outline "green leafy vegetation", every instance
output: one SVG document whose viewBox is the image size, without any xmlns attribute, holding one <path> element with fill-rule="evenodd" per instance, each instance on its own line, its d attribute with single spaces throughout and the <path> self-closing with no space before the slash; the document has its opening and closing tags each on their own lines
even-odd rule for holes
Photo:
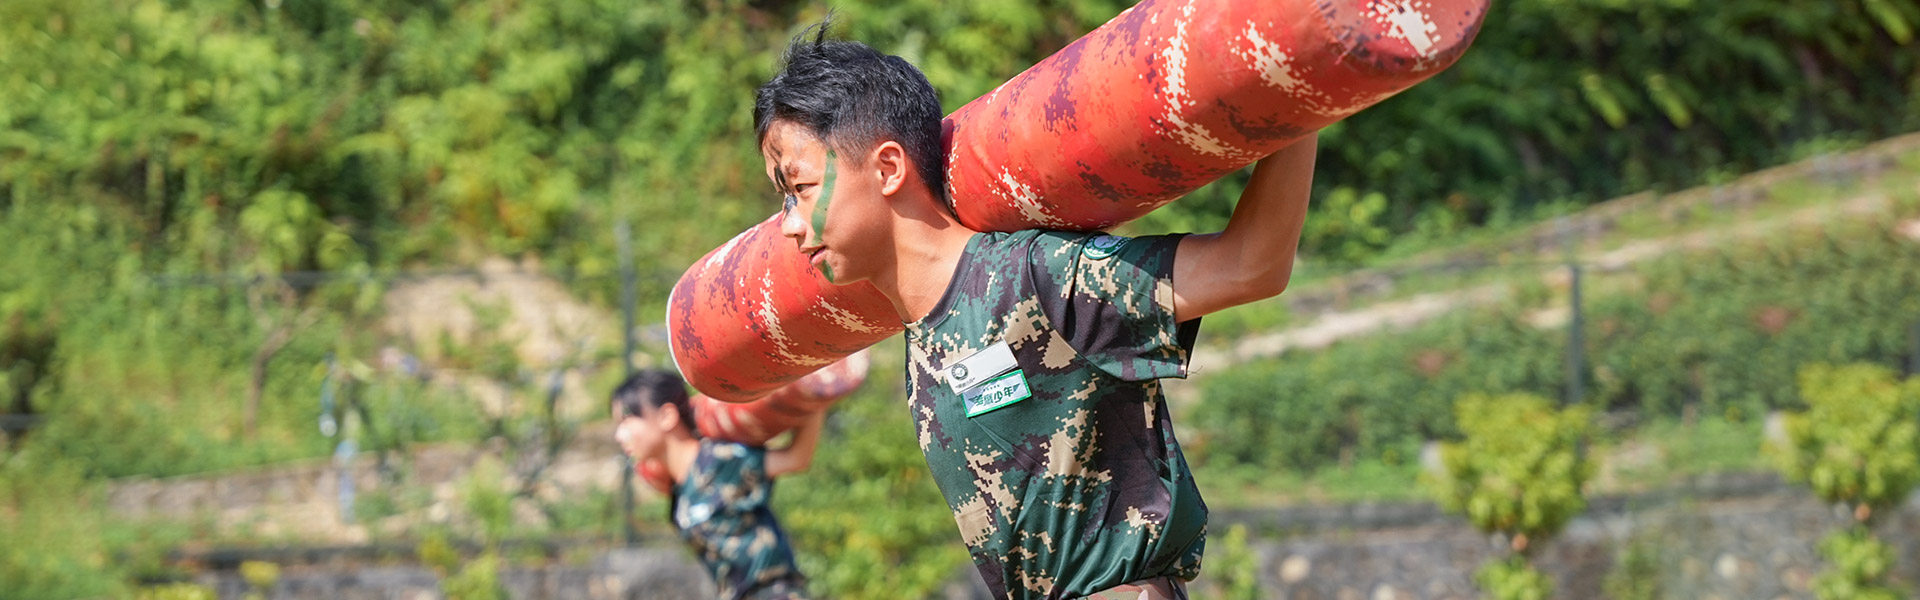
<svg viewBox="0 0 1920 600">
<path fill-rule="evenodd" d="M 1593 466 L 1584 455 L 1583 447 L 1592 434 L 1591 411 L 1583 407 L 1556 409 L 1544 398 L 1520 394 L 1497 396 L 1467 396 L 1455 405 L 1464 441 L 1440 445 L 1441 469 L 1426 481 L 1443 508 L 1464 514 L 1479 528 L 1513 537 L 1515 550 L 1523 551 L 1530 546 L 1529 539 L 1544 541 L 1586 508 L 1583 486 L 1593 474 Z"/>
<path fill-rule="evenodd" d="M 1594 285 L 1585 306 L 1588 401 L 1605 410 L 1627 411 L 1648 422 L 1710 415 L 1731 423 L 1755 422 L 1770 409 L 1800 406 L 1793 375 L 1801 365 L 1819 362 L 1904 363 L 1916 314 L 1920 314 L 1920 273 L 1909 267 L 1920 259 L 1920 244 L 1878 224 L 1835 224 L 1794 229 L 1772 237 L 1649 262 L 1608 285 Z M 1453 398 L 1470 394 L 1523 392 L 1559 398 L 1565 391 L 1566 331 L 1536 327 L 1526 321 L 1530 312 L 1565 300 L 1521 294 L 1505 305 L 1457 314 L 1395 333 L 1345 341 L 1323 351 L 1253 362 L 1211 376 L 1201 384 L 1203 398 L 1190 414 L 1197 454 L 1209 464 L 1275 466 L 1309 472 L 1326 466 L 1375 459 L 1392 464 L 1405 463 L 1425 440 L 1449 438 L 1457 432 L 1452 413 Z M 1703 447 L 1685 451 L 1724 456 L 1728 450 Z"/>
<path fill-rule="evenodd" d="M 215 592 L 205 587 L 186 583 L 175 583 L 143 587 L 133 596 L 137 600 L 214 600 L 219 597 Z"/>
<path fill-rule="evenodd" d="M 1863 528 L 1852 528 L 1834 532 L 1820 542 L 1820 553 L 1831 567 L 1814 579 L 1813 585 L 1817 596 L 1822 600 L 1895 600 L 1909 597 L 1902 588 L 1887 584 L 1887 575 L 1897 558 L 1893 548 Z"/>
<path fill-rule="evenodd" d="M 1259 554 L 1250 546 L 1248 528 L 1243 524 L 1235 524 L 1228 528 L 1224 535 L 1215 544 L 1215 548 L 1209 554 L 1206 570 L 1207 575 L 1196 587 L 1196 595 L 1229 600 L 1258 600 L 1263 597 L 1259 576 L 1260 571 Z"/>
<path fill-rule="evenodd" d="M 1799 371 L 1799 382 L 1808 410 L 1784 417 L 1777 438 L 1768 447 L 1785 477 L 1808 485 L 1821 499 L 1853 507 L 1854 526 L 1833 532 L 1819 546 L 1830 567 L 1813 582 L 1821 600 L 1873 600 L 1905 597 L 1907 593 L 1887 582 L 1886 575 L 1896 559 L 1894 549 L 1876 538 L 1870 528 L 1876 516 L 1903 502 L 1920 483 L 1920 379 L 1900 380 L 1893 371 L 1876 365 L 1829 366 L 1812 364 Z"/>
<path fill-rule="evenodd" d="M 1476 581 L 1489 597 L 1499 600 L 1543 600 L 1552 596 L 1553 580 L 1531 567 L 1530 551 L 1550 538 L 1586 508 L 1584 485 L 1592 476 L 1595 468 L 1584 452 L 1593 429 L 1591 411 L 1585 407 L 1554 409 L 1546 399 L 1522 394 L 1500 396 L 1467 396 L 1455 405 L 1464 441 L 1440 445 L 1439 467 L 1424 480 L 1440 504 L 1450 511 L 1464 514 L 1477 528 L 1508 537 L 1513 553 L 1508 559 L 1491 561 L 1476 573 Z"/>
<path fill-rule="evenodd" d="M 1911 25 L 1920 22 L 1920 4 L 1874 0 L 1755 2 L 1698 2 L 1687 0 L 1558 0 L 1496 3 L 1472 49 L 1449 71 L 1325 132 L 1316 185 L 1322 193 L 1344 187 L 1385 196 L 1387 209 L 1370 220 L 1374 225 L 1409 237 L 1450 240 L 1468 226 L 1530 220 L 1587 203 L 1646 190 L 1672 190 L 1713 181 L 1719 174 L 1744 172 L 1919 127 L 1913 72 L 1920 55 L 1911 51 Z M 1329 249 L 1365 240 L 1341 237 Z"/>
<path fill-rule="evenodd" d="M 97 576 L 115 569 L 102 533 L 107 516 L 92 503 L 99 488 L 85 479 L 77 466 L 59 461 L 33 462 L 15 459 L 0 462 L 0 533 L 8 542 L 0 545 L 0 582 L 6 582 L 7 596 L 26 599 L 111 596 L 126 593 L 123 581 Z"/>
<path fill-rule="evenodd" d="M 1474 580 L 1490 600 L 1546 600 L 1553 597 L 1554 583 L 1550 577 L 1539 571 L 1523 558 L 1514 557 L 1508 559 L 1491 561 L 1476 572 Z"/>
<path fill-rule="evenodd" d="M 1663 550 L 1658 541 L 1637 536 L 1630 539 L 1624 549 L 1619 553 L 1615 566 L 1607 575 L 1603 583 L 1603 591 L 1607 597 L 1616 600 L 1657 600 L 1664 597 L 1662 586 L 1666 565 Z"/>
<path fill-rule="evenodd" d="M 1857 518 L 1865 522 L 1873 512 L 1899 504 L 1920 482 L 1920 379 L 1902 381 L 1892 370 L 1876 365 L 1831 366 L 1811 365 L 1799 370 L 1799 383 L 1808 408 L 1804 413 L 1785 416 L 1781 440 L 1769 446 L 1783 473 L 1791 480 L 1807 483 L 1822 499 L 1854 506 Z"/>
</svg>

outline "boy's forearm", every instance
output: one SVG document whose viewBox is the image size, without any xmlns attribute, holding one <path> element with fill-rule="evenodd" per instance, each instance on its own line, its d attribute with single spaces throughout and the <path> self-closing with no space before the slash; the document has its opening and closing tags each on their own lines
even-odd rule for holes
<svg viewBox="0 0 1920 600">
<path fill-rule="evenodd" d="M 801 451 L 810 454 L 819 441 L 820 431 L 824 423 L 825 411 L 823 410 L 804 420 L 794 431 L 794 435 L 788 450 Z"/>
<path fill-rule="evenodd" d="M 805 470 L 809 468 L 820 437 L 826 411 L 822 411 L 808 419 L 794 429 L 792 437 L 787 447 L 776 452 L 771 455 L 770 471 L 777 476 Z"/>
<path fill-rule="evenodd" d="M 1176 318 L 1184 322 L 1219 310 L 1275 296 L 1283 292 L 1289 280 L 1306 215 L 1317 146 L 1317 134 L 1312 134 L 1261 160 L 1236 205 L 1227 227 L 1220 233 L 1189 236 L 1182 240 L 1174 264 L 1174 310 Z"/>
<path fill-rule="evenodd" d="M 1240 245 L 1248 256 L 1264 257 L 1282 268 L 1281 278 L 1289 277 L 1306 217 L 1317 150 L 1317 131 L 1259 161 L 1222 235 Z"/>
</svg>

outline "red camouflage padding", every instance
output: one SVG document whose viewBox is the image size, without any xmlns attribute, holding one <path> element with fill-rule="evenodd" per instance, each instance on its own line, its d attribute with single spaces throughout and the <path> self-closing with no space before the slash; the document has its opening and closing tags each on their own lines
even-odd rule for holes
<svg viewBox="0 0 1920 600">
<path fill-rule="evenodd" d="M 1465 50 L 1482 22 L 1489 0 L 1295 0 L 1265 1 L 1147 0 L 951 115 L 949 122 L 949 197 L 962 224 L 979 231 L 1014 231 L 1031 228 L 1101 231 L 1131 220 L 1403 90 L 1451 65 Z"/>
<path fill-rule="evenodd" d="M 724 402 L 745 402 L 766 396 L 787 383 L 895 334 L 903 328 L 890 302 L 867 282 L 840 287 L 829 283 L 799 254 L 793 241 L 779 235 L 777 213 L 697 261 L 674 287 L 668 302 L 667 318 L 672 356 L 681 373 L 697 391 Z"/>
<path fill-rule="evenodd" d="M 809 374 L 763 398 L 745 403 L 724 402 L 706 395 L 696 395 L 692 400 L 698 429 L 702 436 L 754 445 L 763 445 L 769 440 L 798 426 L 813 414 L 823 411 L 850 394 L 864 382 L 869 366 L 868 353 L 863 349 L 829 366 Z"/>
<path fill-rule="evenodd" d="M 1096 231 L 1131 220 L 1437 73 L 1455 62 L 1476 35 L 1490 0 L 1145 0 L 947 119 L 949 196 L 962 223 L 980 231 L 1009 231 L 1037 227 Z M 777 215 L 743 233 L 692 267 L 674 289 L 668 316 L 674 360 L 696 389 L 725 401 L 749 401 L 902 329 L 890 303 L 867 283 L 835 287 L 816 274 L 791 241 L 779 236 Z"/>
</svg>

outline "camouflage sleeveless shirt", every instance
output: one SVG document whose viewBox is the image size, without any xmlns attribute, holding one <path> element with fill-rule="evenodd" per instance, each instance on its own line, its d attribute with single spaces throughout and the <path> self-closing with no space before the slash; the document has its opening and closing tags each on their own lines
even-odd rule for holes
<svg viewBox="0 0 1920 600">
<path fill-rule="evenodd" d="M 910 406 L 923 452 L 981 575 L 999 598 L 1074 598 L 1142 579 L 1164 576 L 1190 580 L 1199 573 L 1207 512 L 1173 432 L 1158 378 L 1185 377 L 1189 350 L 1199 322 L 1174 322 L 1171 277 L 1178 236 L 1121 237 L 1031 230 L 1013 233 L 982 233 L 971 239 L 944 297 L 923 320 L 907 325 Z"/>
<path fill-rule="evenodd" d="M 769 505 L 772 482 L 766 472 L 764 448 L 703 438 L 686 479 L 674 488 L 673 522 L 711 575 L 723 600 L 762 600 L 804 598 L 804 579 L 796 567 L 787 537 L 776 521 Z"/>
</svg>

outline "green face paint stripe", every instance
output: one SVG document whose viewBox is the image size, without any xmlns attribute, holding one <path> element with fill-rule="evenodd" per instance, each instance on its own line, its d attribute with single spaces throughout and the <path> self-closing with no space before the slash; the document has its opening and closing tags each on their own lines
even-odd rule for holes
<svg viewBox="0 0 1920 600">
<path fill-rule="evenodd" d="M 835 163 L 837 158 L 834 152 L 828 151 L 822 181 L 811 217 L 813 233 L 817 240 L 824 235 L 827 212 L 834 192 L 836 175 Z M 823 262 L 820 266 L 820 270 L 830 283 L 836 280 L 830 266 Z"/>
<path fill-rule="evenodd" d="M 828 152 L 821 185 L 811 217 L 814 236 L 823 236 L 827 213 L 834 191 L 836 175 L 836 154 Z"/>
</svg>

